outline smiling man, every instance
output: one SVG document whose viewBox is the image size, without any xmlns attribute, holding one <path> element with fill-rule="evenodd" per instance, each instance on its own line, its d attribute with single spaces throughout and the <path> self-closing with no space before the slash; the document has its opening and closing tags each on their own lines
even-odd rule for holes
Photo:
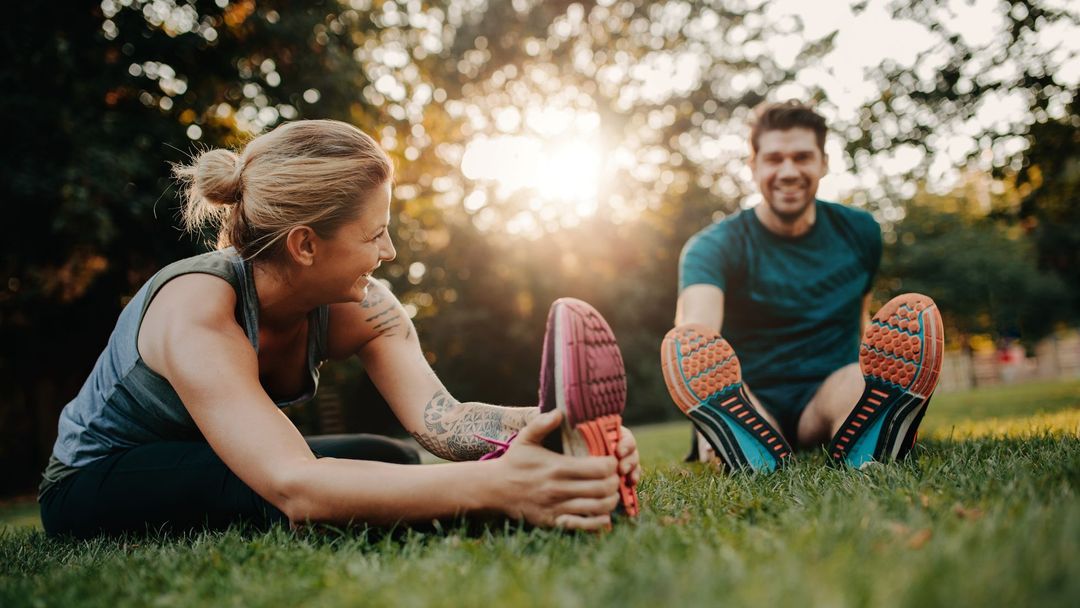
<svg viewBox="0 0 1080 608">
<path fill-rule="evenodd" d="M 765 104 L 756 109 L 750 136 L 752 174 L 764 202 L 703 229 L 688 241 L 681 256 L 676 326 L 665 339 L 662 352 L 665 379 L 674 400 L 699 429 L 690 459 L 721 458 L 730 469 L 773 470 L 793 454 L 790 446 L 813 447 L 832 441 L 829 452 L 835 461 L 857 465 L 903 457 L 910 449 L 940 369 L 941 323 L 937 308 L 927 296 L 903 294 L 884 306 L 871 323 L 868 313 L 871 286 L 882 256 L 881 229 L 868 212 L 815 198 L 820 180 L 827 174 L 828 160 L 824 147 L 827 129 L 824 119 L 809 107 L 795 102 Z M 860 334 L 867 329 L 860 349 Z"/>
</svg>

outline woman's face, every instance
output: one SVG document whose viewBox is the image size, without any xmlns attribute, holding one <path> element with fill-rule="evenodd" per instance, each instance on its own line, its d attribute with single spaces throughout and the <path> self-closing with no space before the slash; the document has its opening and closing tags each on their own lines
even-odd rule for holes
<svg viewBox="0 0 1080 608">
<path fill-rule="evenodd" d="M 330 239 L 321 239 L 322 245 L 316 264 L 326 281 L 328 299 L 335 302 L 349 301 L 360 302 L 365 298 L 372 273 L 385 261 L 393 260 L 397 255 L 389 234 L 390 183 L 386 183 L 373 191 L 366 200 L 361 202 L 361 211 L 358 217 L 342 225 Z"/>
</svg>

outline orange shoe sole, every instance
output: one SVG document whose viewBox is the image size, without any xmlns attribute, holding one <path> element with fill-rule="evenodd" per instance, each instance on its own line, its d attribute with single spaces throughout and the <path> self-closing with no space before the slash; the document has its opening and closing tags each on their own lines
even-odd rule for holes
<svg viewBox="0 0 1080 608">
<path fill-rule="evenodd" d="M 880 309 L 865 330 L 860 349 L 860 364 L 866 385 L 864 393 L 835 436 L 829 448 L 829 454 L 835 462 L 860 467 L 871 461 L 883 462 L 902 459 L 910 452 L 917 438 L 917 431 L 939 379 L 944 347 L 944 332 L 940 312 L 933 300 L 925 295 L 910 293 L 895 297 Z"/>
</svg>

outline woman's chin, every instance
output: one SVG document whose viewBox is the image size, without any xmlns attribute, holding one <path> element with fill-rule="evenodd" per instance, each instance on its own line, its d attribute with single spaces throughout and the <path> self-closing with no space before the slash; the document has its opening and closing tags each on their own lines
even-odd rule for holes
<svg viewBox="0 0 1080 608">
<path fill-rule="evenodd" d="M 351 292 L 351 299 L 357 302 L 361 302 L 366 298 L 370 282 L 367 278 L 362 278 L 353 285 Z"/>
</svg>

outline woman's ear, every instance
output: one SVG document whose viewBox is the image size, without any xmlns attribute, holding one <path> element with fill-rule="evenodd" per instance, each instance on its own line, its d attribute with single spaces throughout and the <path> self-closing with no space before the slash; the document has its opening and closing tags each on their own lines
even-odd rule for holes
<svg viewBox="0 0 1080 608">
<path fill-rule="evenodd" d="M 318 244 L 318 238 L 313 229 L 307 226 L 298 226 L 291 229 L 286 236 L 286 240 L 285 244 L 288 255 L 294 262 L 303 266 L 311 266 L 314 262 L 315 257 Z"/>
</svg>

